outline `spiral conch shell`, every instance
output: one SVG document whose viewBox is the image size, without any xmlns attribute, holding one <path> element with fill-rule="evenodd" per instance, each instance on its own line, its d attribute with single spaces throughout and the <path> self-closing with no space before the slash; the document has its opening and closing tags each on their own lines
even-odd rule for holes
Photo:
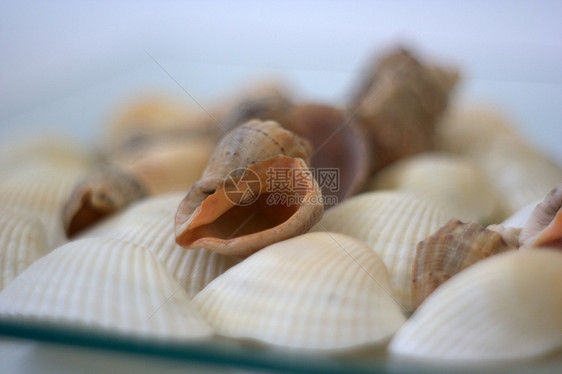
<svg viewBox="0 0 562 374">
<path fill-rule="evenodd" d="M 79 183 L 76 186 L 65 203 L 63 211 L 63 223 L 67 237 L 71 237 L 88 227 L 108 216 L 122 209 L 130 203 L 148 194 L 145 187 L 133 176 L 129 174 L 116 169 L 107 169 L 88 176 Z"/>
<path fill-rule="evenodd" d="M 252 255 L 214 280 L 193 299 L 194 304 L 218 334 L 229 337 L 253 339 L 280 346 L 303 349 L 326 350 L 348 349 L 362 345 L 384 343 L 403 323 L 405 319 L 398 306 L 389 294 L 389 281 L 387 269 L 379 257 L 361 241 L 337 233 L 309 233 L 271 245 Z"/>
<path fill-rule="evenodd" d="M 435 361 L 456 361 L 475 362 L 533 358 L 559 350 L 562 346 L 562 251 L 543 248 L 530 251 L 510 251 L 487 258 L 457 274 L 433 292 L 394 336 L 389 346 L 390 354 Z"/>
<path fill-rule="evenodd" d="M 562 249 L 562 184 L 560 184 L 555 188 L 545 197 L 543 201 L 536 206 L 528 220 L 522 228 L 519 238 L 521 245 L 526 247 L 531 246 L 535 247 L 540 246 L 556 247 Z"/>
<path fill-rule="evenodd" d="M 314 149 L 309 165 L 317 170 L 322 170 L 328 172 L 337 170 L 337 175 L 332 175 L 329 180 L 336 183 L 319 183 L 324 196 L 334 196 L 335 198 L 325 199 L 325 208 L 329 207 L 359 192 L 369 173 L 369 156 L 370 150 L 368 141 L 363 132 L 357 125 L 353 117 L 347 114 L 342 110 L 328 105 L 316 104 L 302 104 L 292 103 L 285 93 L 274 87 L 261 91 L 261 94 L 244 101 L 236 107 L 223 124 L 228 128 L 254 118 L 266 120 L 274 120 L 292 132 L 310 141 Z"/>
<path fill-rule="evenodd" d="M 216 277 L 238 262 L 236 258 L 201 249 L 187 251 L 175 242 L 174 227 L 174 218 L 178 206 L 184 196 L 183 192 L 163 195 L 151 196 L 138 200 L 119 213 L 80 235 L 80 238 L 92 238 L 97 237 L 121 239 L 139 245 L 148 249 L 155 255 L 189 295 L 193 297 Z"/>
<path fill-rule="evenodd" d="M 310 143 L 284 129 L 276 121 L 250 121 L 227 134 L 217 148 L 201 180 L 194 185 L 179 207 L 176 216 L 176 242 L 186 249 L 203 248 L 225 254 L 239 256 L 246 256 L 268 245 L 307 232 L 321 217 L 323 209 L 320 190 L 306 163 L 311 152 Z M 284 174 L 283 184 L 277 184 L 276 173 Z"/>
<path fill-rule="evenodd" d="M 427 296 L 443 283 L 460 271 L 485 258 L 504 251 L 518 249 L 504 240 L 500 234 L 487 229 L 475 222 L 464 223 L 453 218 L 446 224 L 429 237 L 418 243 L 413 269 L 412 280 L 412 291 L 413 305 L 417 308 Z"/>
<path fill-rule="evenodd" d="M 319 178 L 321 170 L 337 170 L 337 183 L 333 184 L 319 181 L 323 196 L 336 196 L 335 201 L 326 200 L 325 207 L 330 207 L 359 192 L 366 180 L 370 167 L 370 161 L 369 157 L 370 149 L 368 141 L 363 132 L 356 124 L 351 116 L 347 115 L 344 111 L 325 105 L 311 104 L 295 105 L 291 111 L 287 122 L 282 124 L 292 132 L 309 140 L 315 149 L 311 157 L 310 165 L 319 171 Z"/>
<path fill-rule="evenodd" d="M 0 209 L 0 291 L 30 265 L 48 252 L 48 248 L 44 226 L 38 219 L 19 214 L 16 212 L 4 209 Z"/>
<path fill-rule="evenodd" d="M 411 293 L 412 275 L 412 268 L 416 252 L 416 244 L 430 235 L 447 222 L 449 216 L 433 202 L 404 192 L 380 191 L 357 195 L 326 211 L 322 219 L 313 227 L 312 231 L 321 231 L 336 232 L 354 237 L 361 240 L 371 247 L 382 259 L 388 268 L 390 276 L 391 292 L 406 313 L 413 310 Z"/>
<path fill-rule="evenodd" d="M 351 105 L 357 113 L 359 123 L 366 131 L 372 145 L 371 168 L 373 172 L 400 158 L 431 149 L 433 145 L 434 129 L 437 121 L 446 108 L 448 95 L 458 80 L 458 72 L 422 64 L 406 50 L 400 50 L 385 57 L 376 64 L 364 81 Z"/>
<path fill-rule="evenodd" d="M 58 327 L 80 329 L 90 332 L 101 331 L 135 337 L 188 340 L 208 338 L 213 331 L 194 308 L 188 296 L 152 253 L 145 248 L 122 240 L 103 238 L 75 240 L 58 248 L 34 263 L 9 284 L 0 294 L 0 319 L 28 324 L 40 322 L 53 324 Z"/>
</svg>

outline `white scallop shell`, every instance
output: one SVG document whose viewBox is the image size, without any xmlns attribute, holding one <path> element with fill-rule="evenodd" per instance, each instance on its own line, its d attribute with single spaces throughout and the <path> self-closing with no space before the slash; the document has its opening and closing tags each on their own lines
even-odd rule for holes
<svg viewBox="0 0 562 374">
<path fill-rule="evenodd" d="M 69 165 L 46 162 L 42 163 L 38 162 L 28 164 L 20 169 L 14 170 L 0 178 L 0 206 L 40 220 L 45 226 L 47 238 L 48 248 L 52 249 L 67 241 L 63 228 L 62 213 L 63 206 L 75 185 L 86 174 L 87 170 L 84 166 Z"/>
<path fill-rule="evenodd" d="M 409 320 L 398 332 L 392 340 L 389 349 L 392 354 L 437 360 L 449 360 L 478 361 L 528 358 L 549 353 L 562 347 L 562 253 L 558 250 L 537 249 L 530 251 L 513 251 L 488 258 L 464 270 L 446 282 L 427 298 Z"/>
<path fill-rule="evenodd" d="M 124 211 L 104 221 L 81 236 L 82 238 L 101 237 L 122 239 L 142 246 L 150 250 L 165 265 L 168 270 L 187 292 L 189 296 L 193 297 L 211 281 L 232 266 L 241 260 L 203 249 L 187 250 L 176 244 L 174 230 L 174 220 L 177 208 L 184 197 L 184 192 L 165 195 L 148 197 L 134 203 Z"/>
<path fill-rule="evenodd" d="M 39 220 L 24 216 L 21 216 L 12 211 L 1 209 L 0 212 L 0 291 L 6 286 L 30 265 L 35 261 L 47 253 L 47 249 L 45 229 Z"/>
<path fill-rule="evenodd" d="M 416 252 L 417 243 L 429 236 L 446 223 L 450 217 L 431 201 L 404 192 L 388 191 L 381 191 L 357 195 L 326 211 L 321 221 L 314 226 L 312 231 L 329 231 L 336 232 L 351 236 L 361 240 L 371 247 L 382 259 L 389 270 L 392 293 L 406 312 L 413 311 L 411 292 L 412 268 Z"/>
<path fill-rule="evenodd" d="M 450 217 L 465 221 L 472 220 L 483 223 L 493 222 L 493 216 L 497 209 L 496 205 L 497 197 L 485 177 L 473 161 L 451 154 L 443 152 L 427 152 L 395 162 L 377 173 L 370 183 L 370 189 L 374 190 L 391 189 L 397 189 L 409 192 L 436 202 Z"/>
<path fill-rule="evenodd" d="M 27 323 L 52 323 L 57 325 L 90 330 L 104 329 L 119 333 L 174 339 L 187 339 L 211 336 L 211 329 L 194 309 L 188 296 L 149 250 L 137 245 L 116 239 L 85 239 L 74 241 L 58 248 L 34 263 L 0 293 L 0 318 Z"/>
<path fill-rule="evenodd" d="M 294 348 L 326 350 L 344 349 L 364 344 L 376 344 L 387 340 L 405 320 L 399 308 L 388 292 L 389 283 L 387 269 L 378 256 L 367 246 L 355 239 L 334 233 L 308 233 L 264 248 L 227 271 L 212 282 L 194 298 L 193 302 L 202 314 L 219 334 L 230 337 L 255 339 L 276 345 Z"/>
</svg>

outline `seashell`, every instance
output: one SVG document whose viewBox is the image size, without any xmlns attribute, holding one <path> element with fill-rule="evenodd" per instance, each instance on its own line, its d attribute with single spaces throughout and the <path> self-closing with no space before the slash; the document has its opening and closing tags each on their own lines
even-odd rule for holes
<svg viewBox="0 0 562 374">
<path fill-rule="evenodd" d="M 147 190 L 135 176 L 119 170 L 108 168 L 99 172 L 91 174 L 78 183 L 66 201 L 63 211 L 63 223 L 67 237 L 71 238 L 79 232 L 127 206 L 129 203 L 147 195 Z"/>
<path fill-rule="evenodd" d="M 66 240 L 61 214 L 65 202 L 75 185 L 89 170 L 83 166 L 46 162 L 28 163 L 0 179 L 0 205 L 4 209 L 9 209 L 30 217 L 39 219 L 45 227 L 47 238 L 47 246 L 50 250 L 67 241 Z"/>
<path fill-rule="evenodd" d="M 61 166 L 65 165 L 71 168 L 89 168 L 94 161 L 94 157 L 87 150 L 81 149 L 78 145 L 71 142 L 65 137 L 53 135 L 46 135 L 39 138 L 35 137 L 31 139 L 17 140 L 4 145 L 0 148 L 0 178 L 6 176 L 13 172 L 29 166 L 33 167 L 39 164 L 49 167 L 51 165 Z"/>
<path fill-rule="evenodd" d="M 562 265 L 562 252 L 555 250 L 540 249 L 531 251 L 510 251 L 483 260 L 456 275 L 432 293 L 396 334 L 389 345 L 390 353 L 397 356 L 439 361 L 453 360 L 471 362 L 497 361 L 511 359 L 527 359 L 550 353 L 562 348 Z"/>
<path fill-rule="evenodd" d="M 107 131 L 105 144 L 109 144 L 110 148 L 120 148 L 141 141 L 150 141 L 155 138 L 188 132 L 216 132 L 216 124 L 212 115 L 198 108 L 190 108 L 183 103 L 170 98 L 154 96 L 146 96 L 134 99 L 121 105 L 118 112 L 114 114 L 114 118 L 110 121 Z"/>
<path fill-rule="evenodd" d="M 371 145 L 371 171 L 374 172 L 394 161 L 432 148 L 435 124 L 447 106 L 447 97 L 458 79 L 458 72 L 434 66 L 423 65 L 406 50 L 399 50 L 384 57 L 375 63 L 363 81 L 351 104 L 352 112 L 356 113 L 358 124 L 362 126 L 367 134 Z"/>
<path fill-rule="evenodd" d="M 216 277 L 238 262 L 236 258 L 201 249 L 187 251 L 175 243 L 174 218 L 178 206 L 182 199 L 184 194 L 175 193 L 173 194 L 147 197 L 134 202 L 124 210 L 82 234 L 80 238 L 100 237 L 121 239 L 144 247 L 151 251 L 185 290 L 190 298 L 194 296 Z"/>
<path fill-rule="evenodd" d="M 479 167 L 489 181 L 496 193 L 503 210 L 503 216 L 497 222 L 513 214 L 527 205 L 541 199 L 555 186 L 562 180 L 562 169 L 523 141 L 515 132 L 509 121 L 499 114 L 488 109 L 476 108 L 452 110 L 449 118 L 443 121 L 440 125 L 437 138 L 441 149 L 455 151 L 469 156 Z"/>
<path fill-rule="evenodd" d="M 216 145 L 216 141 L 211 136 L 186 132 L 179 132 L 152 137 L 124 148 L 117 149 L 107 155 L 108 163 L 113 167 L 124 171 L 134 176 L 147 190 L 152 195 L 188 190 L 201 176 L 209 160 Z"/>
<path fill-rule="evenodd" d="M 220 127 L 223 131 L 228 132 L 252 119 L 258 119 L 264 121 L 269 120 L 273 120 L 284 126 L 289 120 L 289 114 L 293 108 L 293 104 L 290 95 L 289 89 L 278 82 L 268 81 L 258 82 L 247 88 L 242 92 L 236 95 L 238 98 L 235 103 L 228 105 L 227 113 L 221 122 Z"/>
<path fill-rule="evenodd" d="M 250 121 L 230 133 L 222 140 L 199 182 L 195 184 L 179 206 L 175 221 L 176 242 L 186 249 L 203 248 L 234 256 L 246 256 L 272 243 L 304 233 L 320 219 L 323 210 L 320 190 L 305 162 L 310 154 L 310 146 L 307 141 L 296 136 L 272 121 Z M 281 180 L 275 175 L 282 171 L 287 180 Z"/>
<path fill-rule="evenodd" d="M 375 175 L 367 187 L 374 190 L 387 189 L 397 189 L 406 191 L 433 201 L 437 204 L 453 218 L 464 220 L 472 220 L 485 223 L 494 221 L 494 216 L 499 208 L 496 203 L 497 199 L 494 191 L 478 167 L 470 160 L 442 152 L 426 152 L 400 160 L 386 167 Z"/>
<path fill-rule="evenodd" d="M 493 224 L 495 225 L 490 225 L 485 228 L 499 234 L 503 239 L 507 243 L 512 246 L 516 248 L 520 248 L 519 237 L 521 231 L 521 227 L 514 227 L 506 226 L 503 224 Z"/>
<path fill-rule="evenodd" d="M 429 237 L 418 243 L 412 273 L 412 298 L 413 304 L 416 308 L 440 285 L 464 269 L 485 258 L 505 251 L 518 249 L 509 244 L 496 232 L 487 229 L 475 222 L 464 223 L 458 220 L 453 219 Z"/>
<path fill-rule="evenodd" d="M 541 199 L 554 187 L 559 184 L 562 179 L 562 169 L 534 150 L 524 145 L 509 142 L 505 139 L 498 139 L 487 153 L 483 151 L 478 155 L 477 162 L 495 190 L 504 206 L 504 210 L 508 216 L 529 204 Z"/>
<path fill-rule="evenodd" d="M 58 248 L 33 264 L 6 287 L 0 294 L 0 318 L 28 324 L 45 323 L 93 332 L 103 331 L 141 337 L 188 340 L 206 338 L 212 334 L 212 330 L 198 314 L 187 295 L 151 252 L 141 246 L 115 239 L 86 239 L 74 241 Z"/>
<path fill-rule="evenodd" d="M 386 341 L 402 324 L 405 320 L 397 305 L 388 292 L 389 282 L 387 269 L 379 257 L 360 241 L 336 233 L 309 233 L 267 247 L 249 257 L 214 280 L 193 299 L 194 304 L 218 334 L 228 337 L 250 339 L 285 347 L 316 350 L 330 350 L 347 349 L 365 344 L 379 344 Z"/>
<path fill-rule="evenodd" d="M 1 209 L 0 214 L 0 289 L 1 290 L 20 274 L 24 270 L 31 264 L 48 252 L 46 236 L 45 230 L 43 225 L 38 219 L 25 216 L 9 210 Z"/>
<path fill-rule="evenodd" d="M 355 126 L 353 119 L 345 114 L 342 110 L 327 105 L 311 104 L 293 104 L 287 91 L 278 84 L 261 84 L 245 95 L 245 99 L 238 103 L 220 126 L 226 129 L 232 129 L 237 125 L 252 119 L 274 120 L 295 134 L 310 141 L 314 149 L 309 165 L 319 174 L 328 176 L 325 183 L 319 183 L 324 197 L 331 196 L 335 198 L 325 199 L 325 208 L 329 207 L 358 192 L 365 181 L 369 170 L 369 145 L 362 131 Z"/>
<path fill-rule="evenodd" d="M 562 184 L 560 184 L 549 192 L 542 202 L 536 206 L 527 222 L 522 228 L 519 238 L 521 245 L 525 247 L 531 246 L 536 247 L 541 246 L 554 247 L 562 249 Z"/>
<path fill-rule="evenodd" d="M 418 242 L 426 238 L 447 222 L 448 216 L 437 205 L 432 202 L 404 192 L 381 191 L 357 195 L 328 210 L 318 224 L 313 227 L 311 231 L 321 231 L 336 232 L 351 236 L 361 240 L 371 247 L 382 259 L 389 270 L 392 293 L 405 312 L 413 311 L 411 290 L 412 278 L 412 269 L 416 252 L 416 246 Z"/>
<path fill-rule="evenodd" d="M 533 210 L 542 200 L 538 200 L 526 205 L 511 215 L 501 222 L 501 226 L 514 227 L 520 228 L 523 227 L 530 217 Z"/>
<path fill-rule="evenodd" d="M 476 156 L 481 152 L 490 150 L 497 139 L 506 139 L 507 142 L 519 144 L 522 142 L 511 124 L 511 120 L 497 110 L 486 106 L 462 104 L 463 105 L 451 105 L 437 125 L 435 139 L 437 149 L 462 155 Z"/>
<path fill-rule="evenodd" d="M 296 134 L 309 140 L 314 150 L 311 157 L 310 166 L 316 170 L 317 180 L 322 190 L 322 194 L 325 198 L 325 208 L 330 207 L 359 192 L 366 180 L 369 170 L 369 145 L 363 133 L 343 111 L 329 106 L 314 104 L 294 105 L 287 122 L 279 122 Z M 327 198 L 333 195 L 334 199 Z"/>
</svg>

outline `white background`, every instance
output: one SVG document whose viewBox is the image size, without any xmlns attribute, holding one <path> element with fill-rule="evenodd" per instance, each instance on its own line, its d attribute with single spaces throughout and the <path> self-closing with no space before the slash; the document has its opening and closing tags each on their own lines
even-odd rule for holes
<svg viewBox="0 0 562 374">
<path fill-rule="evenodd" d="M 83 140 L 97 139 L 112 112 L 128 99 L 147 93 L 160 92 L 185 98 L 187 104 L 196 105 L 150 56 L 154 57 L 190 94 L 202 103 L 227 95 L 254 79 L 273 74 L 289 82 L 302 97 L 320 101 L 341 102 L 351 90 L 360 69 L 370 56 L 398 43 L 410 46 L 422 57 L 433 57 L 461 66 L 464 79 L 458 90 L 459 100 L 482 102 L 501 109 L 531 142 L 562 163 L 562 37 L 562 2 L 558 1 L 387 1 L 190 1 L 79 1 L 75 2 L 1 1 L 0 9 L 0 145 L 19 137 L 37 136 L 50 129 L 57 129 Z"/>
</svg>

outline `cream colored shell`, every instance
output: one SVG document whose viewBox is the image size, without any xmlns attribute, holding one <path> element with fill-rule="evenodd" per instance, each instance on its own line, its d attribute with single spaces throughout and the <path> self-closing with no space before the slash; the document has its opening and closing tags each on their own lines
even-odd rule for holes
<svg viewBox="0 0 562 374">
<path fill-rule="evenodd" d="M 399 189 L 434 201 L 452 218 L 463 220 L 472 220 L 483 223 L 493 222 L 493 216 L 497 209 L 496 204 L 497 198 L 487 179 L 482 173 L 474 162 L 451 153 L 441 152 L 427 152 L 395 162 L 377 173 L 371 181 L 368 189 L 378 190 L 391 189 Z"/>
<path fill-rule="evenodd" d="M 45 225 L 48 248 L 52 249 L 67 241 L 63 228 L 62 211 L 65 202 L 75 185 L 89 170 L 83 165 L 80 166 L 47 162 L 35 162 L 24 166 L 0 178 L 0 206 L 40 220 Z"/>
<path fill-rule="evenodd" d="M 562 348 L 562 253 L 557 250 L 540 249 L 531 251 L 512 251 L 488 258 L 459 273 L 441 286 L 427 298 L 406 324 L 400 329 L 391 342 L 389 349 L 392 354 L 440 361 L 447 360 L 458 360 L 478 362 L 490 360 L 523 359 L 545 354 Z"/>
<path fill-rule="evenodd" d="M 460 104 L 456 103 L 449 106 L 443 117 L 436 127 L 436 145 L 437 149 L 443 150 L 463 155 L 475 155 L 479 152 L 489 150 L 496 139 L 501 138 L 506 139 L 510 142 L 515 142 L 519 143 L 520 139 L 511 124 L 510 119 L 506 118 L 503 114 L 489 107 L 478 105 Z"/>
<path fill-rule="evenodd" d="M 337 232 L 360 239 L 372 248 L 382 259 L 389 270 L 392 293 L 406 313 L 413 310 L 411 293 L 412 269 L 416 252 L 416 244 L 430 235 L 447 222 L 449 218 L 435 203 L 404 192 L 386 191 L 381 191 L 362 194 L 349 199 L 325 212 L 323 217 L 319 223 L 313 227 L 312 231 L 330 231 Z"/>
<path fill-rule="evenodd" d="M 45 230 L 41 222 L 36 219 L 20 215 L 15 212 L 3 209 L 0 209 L 0 291 L 29 266 L 35 261 L 47 253 L 47 247 Z"/>
<path fill-rule="evenodd" d="M 58 248 L 33 264 L 0 293 L 0 318 L 28 324 L 37 323 L 51 323 L 59 326 L 96 331 L 104 330 L 128 335 L 172 339 L 188 339 L 208 337 L 213 332 L 194 309 L 188 296 L 152 253 L 143 247 L 117 239 L 85 239 L 72 242 Z"/>
<path fill-rule="evenodd" d="M 503 208 L 503 215 L 498 222 L 511 215 L 528 204 L 541 199 L 562 180 L 562 169 L 550 161 L 538 150 L 534 149 L 528 144 L 516 133 L 515 128 L 508 119 L 492 109 L 473 107 L 452 108 L 437 128 L 437 145 L 439 149 L 455 152 L 469 157 L 478 165 L 498 196 L 499 202 Z"/>
<path fill-rule="evenodd" d="M 123 239 L 142 246 L 150 250 L 165 266 L 186 291 L 191 298 L 217 276 L 238 262 L 238 259 L 202 249 L 187 250 L 176 244 L 174 232 L 174 219 L 177 208 L 183 197 L 183 193 L 176 193 L 158 196 L 148 197 L 135 203 L 119 214 L 108 219 L 84 234 L 82 238 L 101 237 Z"/>
<path fill-rule="evenodd" d="M 510 142 L 500 138 L 494 142 L 488 151 L 479 153 L 476 161 L 480 166 L 500 198 L 506 214 L 510 215 L 531 203 L 542 198 L 562 181 L 562 169 L 547 159 L 538 152 L 525 145 Z"/>
<path fill-rule="evenodd" d="M 366 245 L 355 239 L 335 233 L 310 233 L 265 247 L 218 277 L 194 298 L 193 302 L 202 314 L 218 333 L 228 337 L 253 339 L 276 345 L 294 348 L 324 350 L 346 349 L 364 344 L 377 344 L 385 341 L 405 322 L 398 306 L 389 293 L 388 273 L 383 262 Z"/>
</svg>

